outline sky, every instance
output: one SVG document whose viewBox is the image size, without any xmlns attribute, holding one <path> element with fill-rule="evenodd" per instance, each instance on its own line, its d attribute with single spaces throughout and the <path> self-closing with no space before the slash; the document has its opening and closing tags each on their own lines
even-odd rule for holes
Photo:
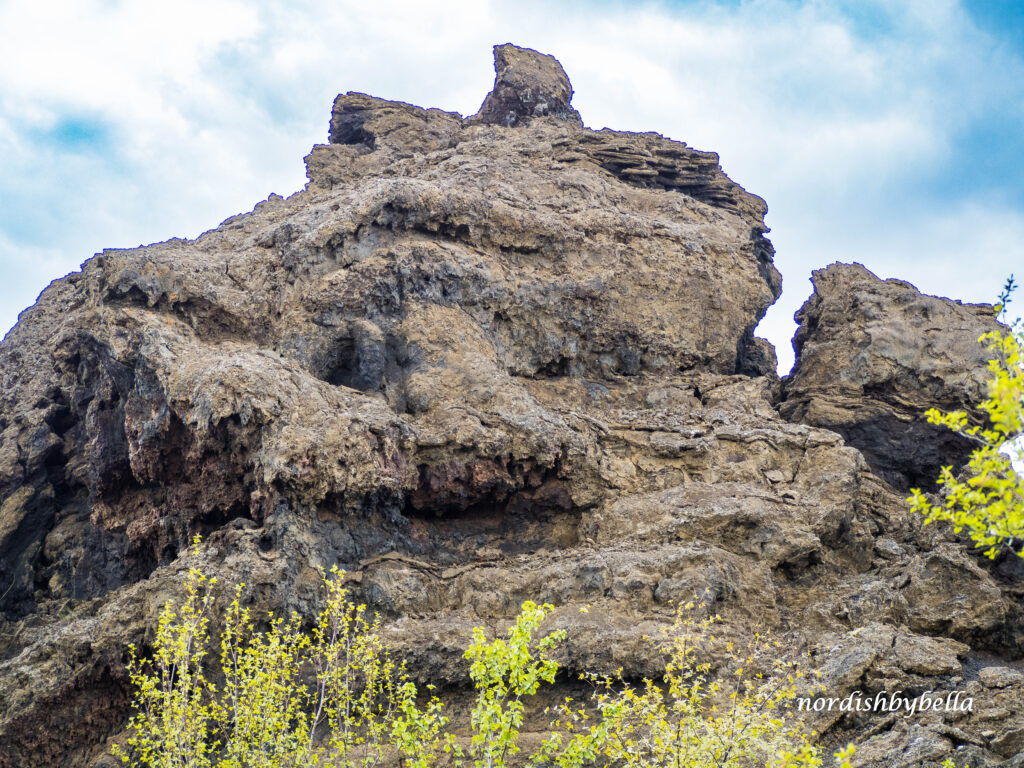
<svg viewBox="0 0 1024 768">
<path fill-rule="evenodd" d="M 556 55 L 575 87 L 574 104 L 589 127 L 656 132 L 720 154 L 724 171 L 748 190 L 765 198 L 784 293 L 757 330 L 776 345 L 783 374 L 792 364 L 793 314 L 811 293 L 810 272 L 835 261 L 859 261 L 880 276 L 906 279 L 928 293 L 970 301 L 993 301 L 1010 272 L 1024 273 L 1024 3 L 939 0 L 740 0 L 674 2 L 423 0 L 288 0 L 178 0 L 174 3 L 104 0 L 0 0 L 0 335 L 51 281 L 73 271 L 97 251 L 197 235 L 275 193 L 287 196 L 305 184 L 303 157 L 326 137 L 332 99 L 348 90 L 468 114 L 474 113 L 493 83 L 492 45 L 509 41 Z"/>
</svg>

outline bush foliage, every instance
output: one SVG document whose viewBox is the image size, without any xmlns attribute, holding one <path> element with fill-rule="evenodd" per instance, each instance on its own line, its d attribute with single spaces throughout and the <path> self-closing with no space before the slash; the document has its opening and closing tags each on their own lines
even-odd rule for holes
<svg viewBox="0 0 1024 768">
<path fill-rule="evenodd" d="M 457 739 L 433 690 L 420 691 L 385 646 L 377 620 L 352 601 L 338 570 L 324 575 L 325 607 L 310 630 L 296 617 L 266 616 L 261 630 L 241 601 L 243 585 L 236 587 L 233 601 L 221 612 L 219 654 L 213 653 L 210 632 L 216 581 L 192 569 L 181 605 L 169 601 L 161 613 L 151 654 L 128 647 L 134 711 L 126 744 L 113 750 L 126 764 L 156 768 L 283 768 L 306 766 L 371 767 L 393 765 L 421 768 L 442 765 L 502 768 L 512 763 L 574 768 L 591 765 L 739 768 L 752 765 L 791 768 L 822 765 L 822 757 L 788 712 L 801 671 L 780 661 L 766 674 L 747 671 L 757 658 L 777 647 L 759 636 L 742 653 L 727 644 L 718 676 L 698 658 L 698 644 L 712 637 L 714 617 L 697 620 L 681 615 L 670 633 L 663 677 L 633 686 L 618 676 L 584 675 L 594 686 L 593 700 L 580 704 L 569 699 L 554 710 L 549 736 L 529 754 L 523 754 L 522 730 L 527 702 L 543 685 L 553 683 L 560 668 L 552 655 L 565 636 L 564 630 L 537 635 L 552 606 L 527 602 L 505 636 L 491 639 L 478 627 L 465 653 L 476 694 L 467 733 Z M 836 756 L 847 766 L 852 748 Z"/>
<path fill-rule="evenodd" d="M 987 396 L 980 405 L 986 416 L 986 425 L 972 424 L 967 413 L 960 411 L 945 413 L 933 408 L 925 413 L 930 423 L 947 427 L 970 439 L 977 445 L 963 474 L 955 475 L 952 467 L 943 467 L 939 478 L 941 502 L 935 505 L 918 489 L 913 489 L 909 501 L 913 509 L 925 515 L 927 524 L 939 520 L 951 522 L 956 533 L 966 530 L 973 541 L 993 559 L 1004 546 L 1013 548 L 1024 557 L 1024 478 L 1013 466 L 1024 466 L 1024 333 L 1019 319 L 1007 331 L 984 334 L 979 341 L 987 344 L 991 354 Z M 1002 318 L 1015 286 L 1012 275 L 1004 288 L 997 305 Z"/>
</svg>

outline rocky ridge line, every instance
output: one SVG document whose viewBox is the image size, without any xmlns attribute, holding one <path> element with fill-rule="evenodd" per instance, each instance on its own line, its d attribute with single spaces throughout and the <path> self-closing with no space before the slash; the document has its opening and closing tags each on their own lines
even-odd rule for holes
<svg viewBox="0 0 1024 768">
<path fill-rule="evenodd" d="M 1016 558 L 988 563 L 947 532 L 909 516 L 898 485 L 963 452 L 908 452 L 900 430 L 926 405 L 976 404 L 982 359 L 969 343 L 993 324 L 989 311 L 920 295 L 910 284 L 879 280 L 861 268 L 837 264 L 815 276 L 815 294 L 802 311 L 796 372 L 782 384 L 774 372 L 774 350 L 752 332 L 782 288 L 764 222 L 765 204 L 723 175 L 716 156 L 657 135 L 587 130 L 570 105 L 572 88 L 558 61 L 528 49 L 497 47 L 495 89 L 472 118 L 349 92 L 334 101 L 329 138 L 307 157 L 308 185 L 287 199 L 274 196 L 198 238 L 104 252 L 47 289 L 0 345 L 0 764 L 110 766 L 109 741 L 124 740 L 127 711 L 126 642 L 149 642 L 158 612 L 193 565 L 228 583 L 244 581 L 252 609 L 316 611 L 318 567 L 342 566 L 420 679 L 440 683 L 457 709 L 469 694 L 461 652 L 472 626 L 502 627 L 526 598 L 557 605 L 551 625 L 570 630 L 561 662 L 569 669 L 653 674 L 659 657 L 643 639 L 672 621 L 674 603 L 698 594 L 723 617 L 723 636 L 742 640 L 760 622 L 812 657 L 832 693 L 966 690 L 977 699 L 974 713 L 932 714 L 913 719 L 833 715 L 814 721 L 827 745 L 860 740 L 859 765 L 932 766 L 948 755 L 983 766 L 1018 766 L 1024 748 L 1021 571 Z M 186 550 L 196 532 L 206 539 L 200 554 Z"/>
</svg>

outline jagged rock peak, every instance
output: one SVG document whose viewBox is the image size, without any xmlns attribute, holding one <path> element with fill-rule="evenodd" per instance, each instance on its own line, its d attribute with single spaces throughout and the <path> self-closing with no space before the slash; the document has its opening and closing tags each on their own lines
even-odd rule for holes
<svg viewBox="0 0 1024 768">
<path fill-rule="evenodd" d="M 522 124 L 536 117 L 549 116 L 582 126 L 580 115 L 570 104 L 573 92 L 568 76 L 559 61 L 552 56 L 508 43 L 494 46 L 495 83 L 478 112 L 471 120 L 475 122 L 504 125 L 510 127 Z"/>
<path fill-rule="evenodd" d="M 126 643 L 146 647 L 165 600 L 182 598 L 184 576 L 194 566 L 226 585 L 244 582 L 247 609 L 312 617 L 322 604 L 317 569 L 338 565 L 418 684 L 434 683 L 457 719 L 472 707 L 463 653 L 474 626 L 503 627 L 526 599 L 556 605 L 551 627 L 570 633 L 552 701 L 574 692 L 580 670 L 650 678 L 665 668 L 647 638 L 674 624 L 677 604 L 698 595 L 721 619 L 722 635 L 744 643 L 759 623 L 819 665 L 830 697 L 877 691 L 968 691 L 977 712 L 950 725 L 945 712 L 883 720 L 814 712 L 826 745 L 858 741 L 858 764 L 911 768 L 955 754 L 958 765 L 1007 768 L 1024 741 L 1024 683 L 1011 669 L 1024 655 L 1024 559 L 981 567 L 947 528 L 921 525 L 886 479 L 923 477 L 956 453 L 924 451 L 933 439 L 913 422 L 926 407 L 970 407 L 984 390 L 985 357 L 976 337 L 995 321 L 990 310 L 923 296 L 905 282 L 879 280 L 859 266 L 835 266 L 815 274 L 815 295 L 801 311 L 797 369 L 782 387 L 776 375 L 773 348 L 752 333 L 782 288 L 764 221 L 766 204 L 724 175 L 717 156 L 655 134 L 581 129 L 567 79 L 554 59 L 511 46 L 498 46 L 496 88 L 476 118 L 348 92 L 334 101 L 329 142 L 307 157 L 308 187 L 286 199 L 275 195 L 197 238 L 104 252 L 47 288 L 0 345 L 0 768 L 108 766 L 111 744 L 125 744 L 131 685 L 125 670 Z M 523 727 L 540 734 L 550 723 L 538 708 Z"/>
</svg>

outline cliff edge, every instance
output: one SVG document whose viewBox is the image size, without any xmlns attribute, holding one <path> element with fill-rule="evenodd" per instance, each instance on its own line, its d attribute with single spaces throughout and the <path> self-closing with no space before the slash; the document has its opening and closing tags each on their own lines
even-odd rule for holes
<svg viewBox="0 0 1024 768">
<path fill-rule="evenodd" d="M 835 697 L 853 691 L 969 690 L 977 697 L 973 714 L 928 713 L 915 718 L 833 714 L 814 721 L 826 745 L 860 739 L 863 764 L 913 767 L 951 755 L 985 766 L 1007 765 L 1024 747 L 1024 677 L 1013 672 L 1024 649 L 1021 567 L 1015 559 L 989 564 L 945 531 L 909 516 L 901 487 L 964 455 L 962 446 L 923 442 L 918 413 L 923 407 L 977 404 L 985 357 L 968 342 L 994 323 L 991 310 L 923 296 L 908 284 L 879 281 L 861 268 L 838 264 L 815 276 L 816 293 L 801 312 L 797 368 L 783 384 L 775 374 L 774 349 L 752 331 L 782 290 L 764 220 L 766 204 L 725 176 L 715 155 L 654 134 L 588 130 L 571 104 L 572 86 L 555 58 L 506 44 L 495 48 L 496 86 L 471 118 L 350 92 L 336 98 L 326 143 L 307 156 L 308 185 L 287 199 L 274 196 L 198 238 L 103 252 L 45 290 L 0 347 L 0 767 L 110 764 L 109 741 L 123 739 L 127 713 L 126 642 L 147 643 L 162 602 L 180 592 L 182 573 L 195 564 L 226 583 L 245 581 L 249 606 L 310 613 L 319 607 L 317 567 L 342 566 L 418 678 L 439 683 L 454 701 L 469 691 L 461 654 L 471 627 L 506 623 L 526 598 L 557 605 L 553 625 L 569 629 L 566 668 L 654 674 L 659 660 L 643 638 L 672 621 L 675 602 L 699 595 L 724 618 L 723 631 L 741 640 L 760 623 L 811 656 Z M 205 538 L 201 554 L 186 548 L 196 532 Z"/>
</svg>

